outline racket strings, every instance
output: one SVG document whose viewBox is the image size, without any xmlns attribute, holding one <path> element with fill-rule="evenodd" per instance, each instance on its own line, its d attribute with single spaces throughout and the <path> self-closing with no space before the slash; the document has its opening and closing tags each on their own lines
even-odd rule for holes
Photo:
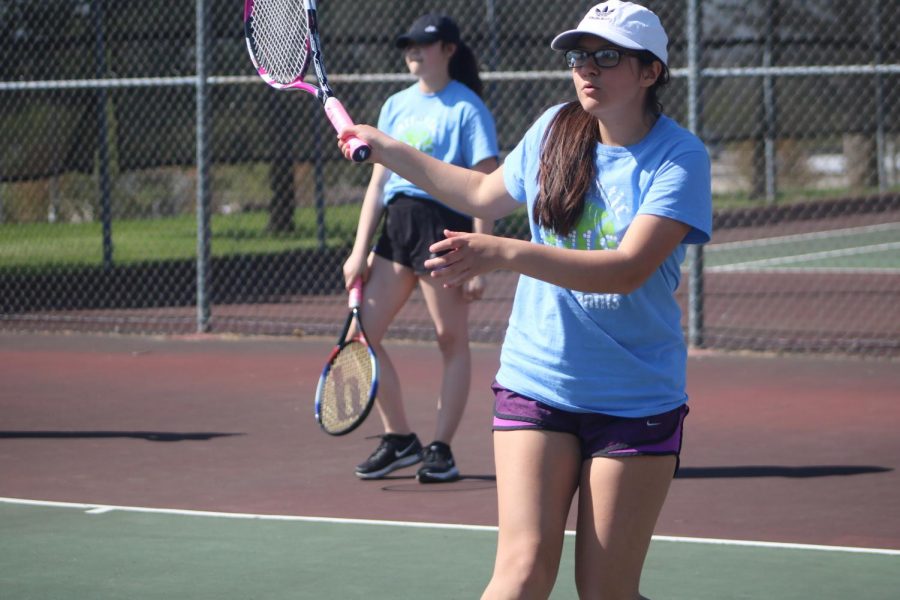
<svg viewBox="0 0 900 600">
<path fill-rule="evenodd" d="M 324 385 L 320 408 L 320 417 L 322 425 L 327 431 L 339 431 L 351 425 L 366 408 L 373 379 L 372 363 L 367 346 L 357 341 L 351 341 L 336 355 Z"/>
<path fill-rule="evenodd" d="M 307 66 L 309 49 L 309 29 L 305 5 L 302 0 L 256 0 L 253 4 L 251 16 L 251 34 L 260 67 L 274 80 L 283 84 L 289 84 L 303 77 Z"/>
</svg>

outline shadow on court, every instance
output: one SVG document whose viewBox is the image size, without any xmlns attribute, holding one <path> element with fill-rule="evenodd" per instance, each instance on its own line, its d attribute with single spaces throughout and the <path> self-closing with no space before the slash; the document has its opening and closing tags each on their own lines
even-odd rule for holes
<svg viewBox="0 0 900 600">
<path fill-rule="evenodd" d="M 680 479 L 703 478 L 759 478 L 776 477 L 799 478 L 846 476 L 874 473 L 881 473 L 893 471 L 889 468 L 874 466 L 849 466 L 845 465 L 817 466 L 734 466 L 699 468 L 693 467 L 681 468 L 675 478 Z"/>
<path fill-rule="evenodd" d="M 126 431 L 0 431 L 0 439 L 77 439 L 94 438 L 98 439 L 109 438 L 132 438 L 160 442 L 201 441 L 206 441 L 221 437 L 245 435 L 241 433 L 186 433 L 164 432 Z"/>
<path fill-rule="evenodd" d="M 452 484 L 418 485 L 410 468 L 380 481 L 359 481 L 352 468 L 373 449 L 380 430 L 376 413 L 354 433 L 336 439 L 321 433 L 312 415 L 315 383 L 332 339 L 177 337 L 173 338 L 81 335 L 21 335 L 0 333 L 0 498 L 0 586 L 4 598 L 476 598 L 489 575 L 496 533 L 496 488 L 491 450 L 491 382 L 500 358 L 497 346 L 474 346 L 472 397 L 453 448 L 464 478 Z M 896 363 L 842 358 L 695 353 L 689 359 L 688 386 L 691 399 L 682 464 L 658 524 L 645 575 L 645 592 L 654 598 L 893 598 L 900 585 L 900 522 L 895 516 L 900 487 L 900 438 L 897 434 L 900 376 Z M 396 344 L 388 346 L 403 380 L 410 419 L 424 442 L 432 433 L 439 354 L 432 344 Z M 573 598 L 571 541 L 569 537 L 555 598 Z M 823 545 L 885 551 L 813 550 L 783 544 Z M 403 567 L 385 571 L 374 557 L 393 556 Z M 684 537 L 725 542 L 683 542 Z"/>
</svg>

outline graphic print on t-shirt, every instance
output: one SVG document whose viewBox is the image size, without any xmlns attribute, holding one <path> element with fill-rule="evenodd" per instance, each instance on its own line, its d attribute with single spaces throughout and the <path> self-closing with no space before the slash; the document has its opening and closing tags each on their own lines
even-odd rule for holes
<svg viewBox="0 0 900 600">
<path fill-rule="evenodd" d="M 565 248 L 584 250 L 615 249 L 619 245 L 615 230 L 615 225 L 608 212 L 592 202 L 588 202 L 581 217 L 569 235 L 562 237 L 541 225 L 541 234 L 545 244 Z"/>
<path fill-rule="evenodd" d="M 397 124 L 397 138 L 401 141 L 427 154 L 432 155 L 435 145 L 434 132 L 436 129 L 437 124 L 434 119 L 417 117 L 413 116 L 402 120 Z"/>
<path fill-rule="evenodd" d="M 582 250 L 611 250 L 618 247 L 618 239 L 614 220 L 609 213 L 596 203 L 587 200 L 583 214 L 568 236 L 560 236 L 551 230 L 541 226 L 541 235 L 545 244 L 563 248 Z M 615 294 L 586 293 L 572 290 L 572 294 L 582 307 L 591 310 L 615 310 L 619 308 L 621 301 L 621 295 Z"/>
</svg>

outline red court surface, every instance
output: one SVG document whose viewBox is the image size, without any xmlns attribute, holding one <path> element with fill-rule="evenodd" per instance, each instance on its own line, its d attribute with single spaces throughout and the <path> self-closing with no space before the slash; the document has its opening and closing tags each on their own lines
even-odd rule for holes
<svg viewBox="0 0 900 600">
<path fill-rule="evenodd" d="M 314 387 L 331 339 L 95 336 L 83 334 L 32 335 L 0 333 L 0 497 L 70 502 L 250 513 L 497 525 L 491 449 L 489 385 L 498 363 L 498 346 L 473 346 L 474 372 L 470 405 L 453 447 L 464 478 L 452 484 L 420 485 L 409 468 L 384 481 L 357 481 L 352 468 L 374 448 L 380 424 L 375 413 L 362 428 L 347 436 L 333 439 L 320 431 L 312 418 Z M 743 355 L 699 352 L 689 362 L 690 415 L 687 421 L 682 467 L 655 532 L 661 535 L 900 549 L 900 363 L 829 357 Z M 425 442 L 431 438 L 439 357 L 434 344 L 393 343 L 388 346 L 403 380 L 412 422 Z"/>
</svg>

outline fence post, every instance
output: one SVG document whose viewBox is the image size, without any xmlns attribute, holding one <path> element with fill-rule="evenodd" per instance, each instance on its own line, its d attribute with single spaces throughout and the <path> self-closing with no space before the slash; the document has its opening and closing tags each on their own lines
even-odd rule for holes
<svg viewBox="0 0 900 600">
<path fill-rule="evenodd" d="M 700 29 L 700 0 L 687 0 L 687 28 L 688 99 L 688 129 L 696 135 L 700 135 L 700 102 L 701 84 L 700 57 L 701 48 Z M 703 332 L 703 276 L 703 246 L 695 244 L 688 246 L 688 257 L 690 261 L 688 296 L 688 342 L 691 347 L 702 347 L 704 343 Z"/>
<path fill-rule="evenodd" d="M 98 171 L 102 233 L 102 257 L 104 270 L 112 269 L 113 263 L 112 226 L 109 168 L 109 150 L 107 104 L 107 88 L 100 86 L 97 91 L 98 155 Z M 95 76 L 97 80 L 105 79 L 107 72 L 105 40 L 104 15 L 105 11 L 104 0 L 94 0 L 92 14 L 94 23 L 95 43 Z"/>
<path fill-rule="evenodd" d="M 488 28 L 488 53 L 486 62 L 489 71 L 497 71 L 498 55 L 499 55 L 495 0 L 486 0 L 485 11 L 486 9 L 486 16 L 485 20 Z"/>
<path fill-rule="evenodd" d="M 885 138 L 885 104 L 884 79 L 881 73 L 875 73 L 874 78 L 875 92 L 874 96 L 875 108 L 875 133 L 877 185 L 879 193 L 884 193 L 888 188 L 886 162 L 887 156 Z M 881 65 L 883 61 L 882 36 L 881 31 L 882 11 L 881 0 L 873 0 L 872 7 L 872 46 L 874 50 L 873 60 L 875 65 Z"/>
<path fill-rule="evenodd" d="M 314 152 L 313 168 L 314 182 L 314 199 L 316 219 L 317 247 L 320 252 L 324 252 L 327 246 L 327 230 L 326 225 L 325 186 L 323 146 L 322 142 L 323 138 L 332 139 L 323 132 L 324 127 L 322 119 L 313 119 L 314 140 L 313 144 Z"/>
<path fill-rule="evenodd" d="M 777 156 L 776 109 L 776 97 L 774 76 L 768 73 L 763 76 L 764 136 L 765 185 L 765 196 L 767 203 L 774 204 L 777 196 L 777 171 L 776 162 Z M 763 55 L 763 67 L 768 68 L 773 67 L 775 62 L 775 15 L 778 8 L 776 0 L 769 0 L 766 12 Z"/>
<path fill-rule="evenodd" d="M 206 51 L 207 13 L 206 0 L 196 0 L 196 160 L 197 178 L 196 193 L 197 247 L 196 269 L 197 305 L 197 333 L 203 333 L 209 331 L 210 303 L 208 291 L 208 273 L 210 253 L 210 199 L 208 175 L 208 126 L 207 89 L 207 55 Z"/>
</svg>

